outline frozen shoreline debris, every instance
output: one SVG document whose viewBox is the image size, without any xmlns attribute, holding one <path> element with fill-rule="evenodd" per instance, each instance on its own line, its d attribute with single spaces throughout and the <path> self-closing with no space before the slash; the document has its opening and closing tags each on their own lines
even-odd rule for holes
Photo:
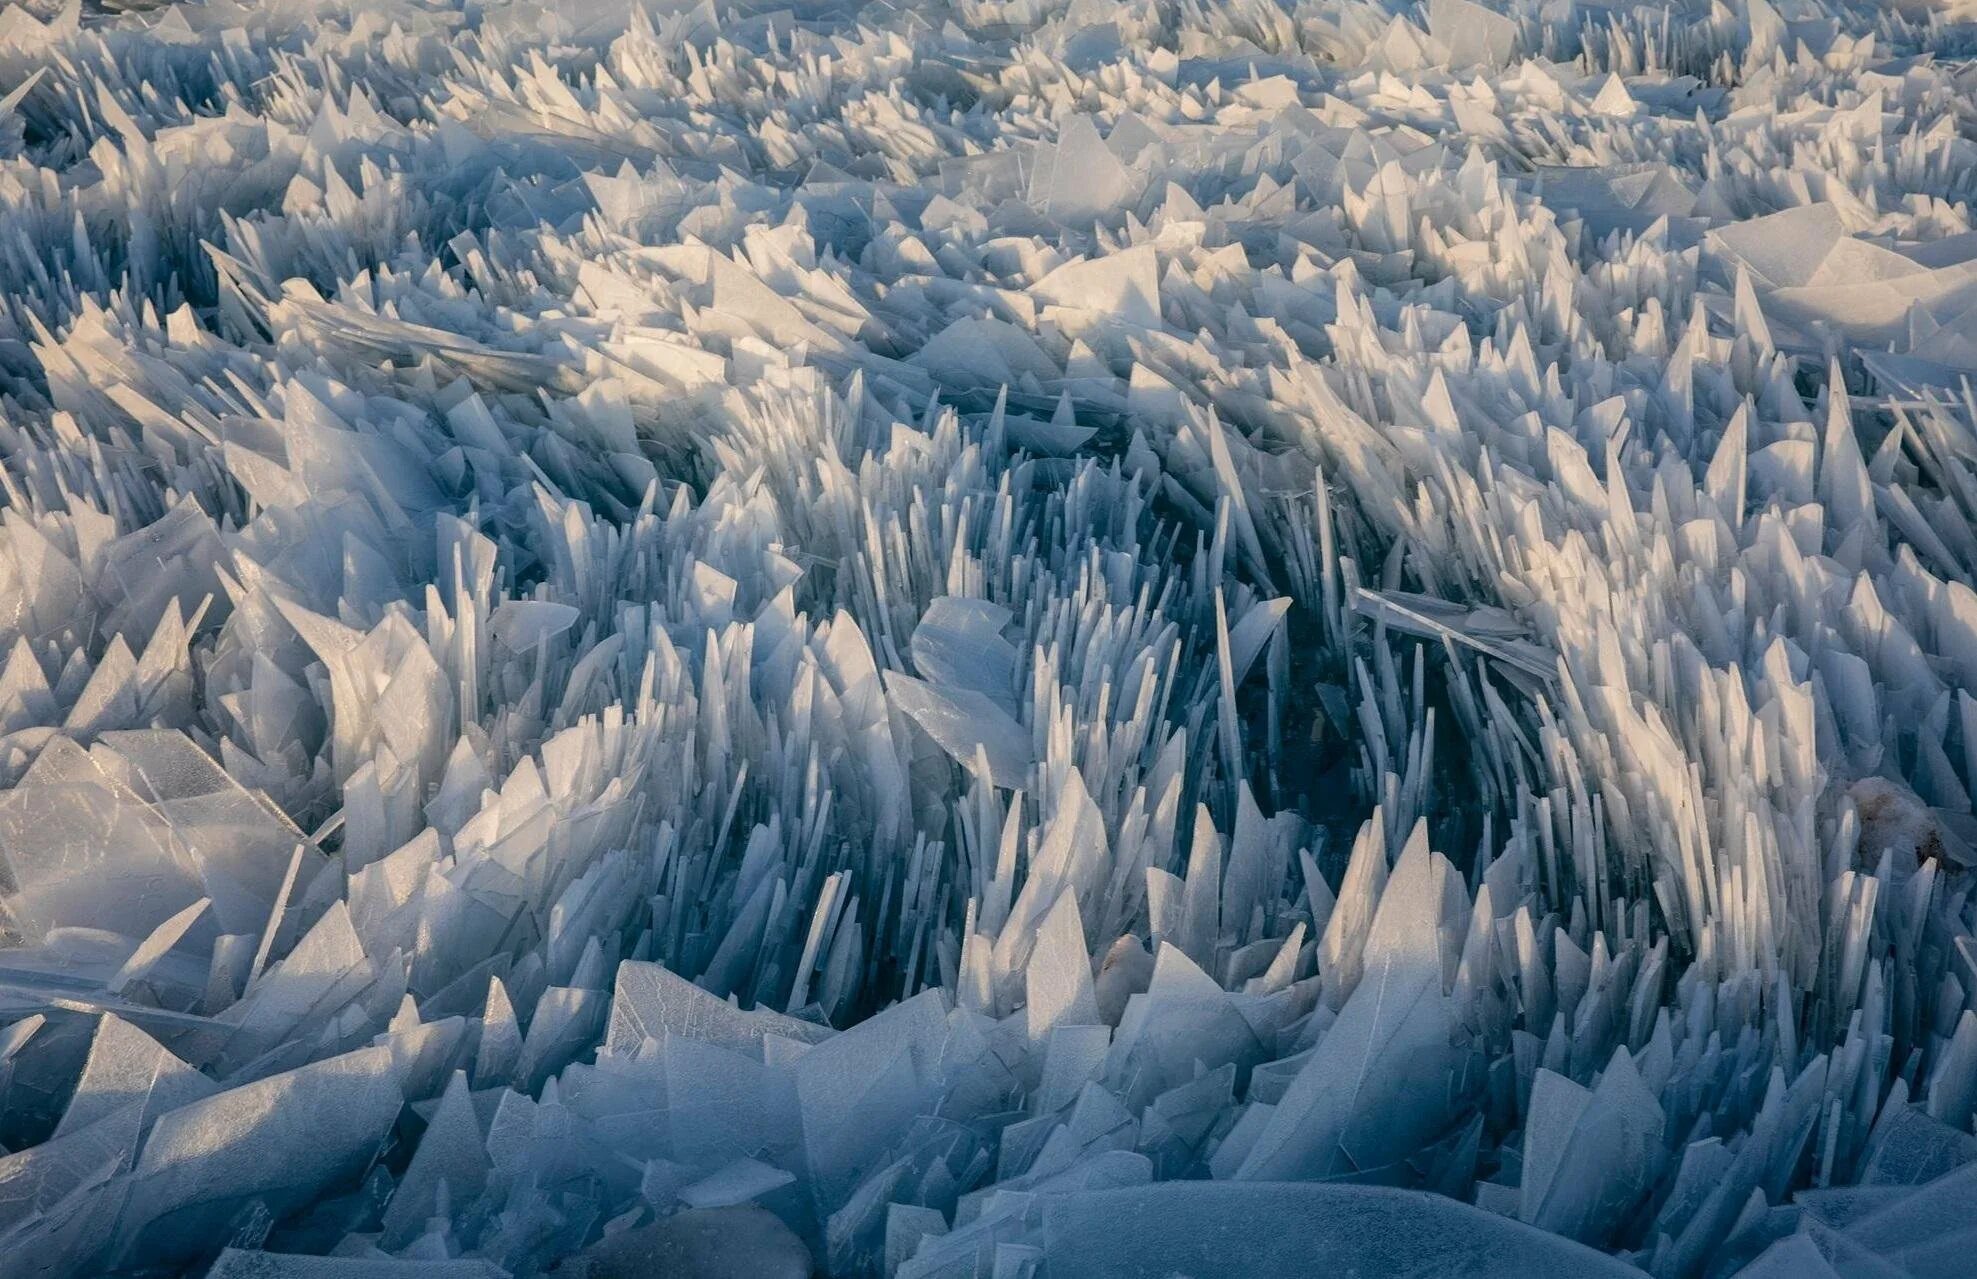
<svg viewBox="0 0 1977 1279">
<path fill-rule="evenodd" d="M 1977 1196 L 1977 398 L 1977 41 L 1962 2 L 1451 0 L 959 0 L 951 5 L 274 0 L 132 5 L 23 2 L 0 11 L 0 1269 L 29 1276 L 537 1276 L 674 1260 L 906 1278 L 1364 1272 L 1690 1276 L 1961 1273 Z"/>
</svg>

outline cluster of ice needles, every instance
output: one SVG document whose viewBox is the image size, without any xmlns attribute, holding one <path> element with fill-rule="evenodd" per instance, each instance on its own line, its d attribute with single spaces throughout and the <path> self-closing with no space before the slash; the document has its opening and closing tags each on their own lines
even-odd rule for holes
<svg viewBox="0 0 1977 1279">
<path fill-rule="evenodd" d="M 1951 1276 L 1977 1255 L 1977 308 L 1977 25 L 1925 0 L 950 0 L 210 0 L 142 8 L 21 1 L 0 9 L 0 1274 L 261 1279 L 861 1275 L 905 1279 L 1285 1279 L 1308 1275 Z"/>
</svg>

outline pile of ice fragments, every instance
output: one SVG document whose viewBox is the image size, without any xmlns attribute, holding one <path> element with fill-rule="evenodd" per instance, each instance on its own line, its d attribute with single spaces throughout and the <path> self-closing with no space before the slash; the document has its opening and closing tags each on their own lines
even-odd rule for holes
<svg viewBox="0 0 1977 1279">
<path fill-rule="evenodd" d="M 834 1276 L 1951 1275 L 1977 1250 L 1977 590 L 1977 28 L 1930 4 L 1401 0 L 761 0 L 214 0 L 138 10 L 0 9 L 0 1272 L 318 1279 L 632 1273 L 609 1258 L 692 1242 L 702 1274 L 766 1274 L 769 1254 Z"/>
</svg>

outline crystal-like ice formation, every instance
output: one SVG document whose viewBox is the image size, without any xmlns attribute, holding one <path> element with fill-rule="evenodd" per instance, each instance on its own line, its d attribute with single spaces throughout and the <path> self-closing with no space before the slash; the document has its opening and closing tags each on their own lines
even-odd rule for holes
<svg viewBox="0 0 1977 1279">
<path fill-rule="evenodd" d="M 1967 1271 L 1977 1188 L 1977 327 L 1977 73 L 1965 0 L 962 0 L 934 6 L 786 0 L 21 0 L 0 9 L 0 1273 L 35 1276 L 597 1276 L 649 1265 L 916 1277 L 1365 1274 L 1948 1275 Z"/>
</svg>

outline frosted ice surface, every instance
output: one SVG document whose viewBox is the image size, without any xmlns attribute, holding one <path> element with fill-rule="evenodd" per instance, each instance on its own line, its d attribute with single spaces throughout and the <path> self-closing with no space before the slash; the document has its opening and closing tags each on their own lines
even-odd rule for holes
<svg viewBox="0 0 1977 1279">
<path fill-rule="evenodd" d="M 193 1255 L 203 1246 L 200 1231 L 225 1220 L 251 1197 L 284 1209 L 307 1201 L 340 1179 L 362 1169 L 375 1155 L 404 1100 L 387 1049 L 368 1047 L 206 1097 L 159 1116 L 132 1173 L 131 1206 L 126 1210 L 127 1254 L 143 1257 Z"/>
<path fill-rule="evenodd" d="M 1107 257 L 1070 263 L 1057 267 L 1035 283 L 1030 292 L 1039 302 L 1087 313 L 1120 324 L 1154 327 L 1160 325 L 1157 253 L 1151 244 L 1143 244 Z"/>
<path fill-rule="evenodd" d="M 0 11 L 0 1267 L 28 1275 L 604 1275 L 662 1262 L 854 1276 L 1359 1273 L 1946 1274 L 1968 1270 L 1977 1143 L 1977 419 L 1977 116 L 1965 1 L 1244 0 L 586 4 L 17 0 Z"/>
<path fill-rule="evenodd" d="M 895 672 L 887 672 L 886 687 L 894 706 L 914 721 L 957 763 L 972 764 L 978 759 L 986 761 L 988 778 L 1000 787 L 1017 790 L 1025 786 L 1033 754 L 1029 735 L 1015 717 L 988 694 L 964 685 L 944 688 Z"/>
<path fill-rule="evenodd" d="M 722 1167 L 712 1174 L 681 1189 L 678 1194 L 680 1200 L 692 1208 L 726 1207 L 751 1201 L 794 1181 L 794 1174 L 751 1159 L 742 1159 Z"/>
<path fill-rule="evenodd" d="M 653 1274 L 701 1275 L 707 1279 L 800 1279 L 812 1273 L 812 1256 L 802 1240 L 763 1208 L 743 1207 L 686 1210 L 653 1224 L 617 1230 L 560 1267 L 579 1279 L 630 1279 Z"/>
<path fill-rule="evenodd" d="M 943 596 L 931 601 L 913 630 L 910 651 L 917 674 L 937 688 L 968 689 L 985 695 L 1015 714 L 1016 707 L 1015 674 L 1019 655 L 1002 634 L 1012 618 L 1010 610 L 988 602 Z"/>
<path fill-rule="evenodd" d="M 1310 1273 L 1314 1259 L 1342 1274 L 1484 1276 L 1618 1276 L 1638 1273 L 1632 1267 L 1588 1249 L 1446 1199 L 1384 1186 L 1172 1184 L 1063 1196 L 1046 1203 L 1041 1212 L 1045 1274 L 1105 1277 L 1168 1273 L 1212 1279 L 1217 1276 L 1285 1277 Z"/>
<path fill-rule="evenodd" d="M 1896 1186 L 1919 1185 L 1977 1159 L 1977 1138 L 1932 1118 L 1920 1108 L 1911 1106 L 1892 1109 L 1877 1125 L 1861 1168 L 1860 1181 L 1868 1186 Z"/>
<path fill-rule="evenodd" d="M 601 1051 L 610 1057 L 636 1058 L 643 1042 L 672 1036 L 733 1049 L 757 1049 L 771 1035 L 813 1044 L 831 1035 L 829 1028 L 760 1009 L 745 1011 L 713 996 L 667 968 L 653 963 L 625 962 L 617 968 L 608 1027 Z"/>
<path fill-rule="evenodd" d="M 1131 173 L 1105 142 L 1090 116 L 1076 115 L 1063 125 L 1055 142 L 1041 147 L 1033 162 L 1028 200 L 1038 211 L 1058 222 L 1075 226 L 1112 213 L 1126 201 L 1135 187 Z"/>
<path fill-rule="evenodd" d="M 439 1279 L 496 1279 L 504 1272 L 488 1261 L 472 1259 L 408 1259 L 345 1257 L 322 1257 L 226 1249 L 207 1272 L 209 1279 L 389 1279 L 399 1276 Z"/>
<path fill-rule="evenodd" d="M 1074 893 L 1065 892 L 1045 916 L 1025 970 L 1025 1008 L 1030 1039 L 1040 1044 L 1059 1026 L 1090 1025 L 1099 1019 L 1092 979 L 1089 952 Z"/>
<path fill-rule="evenodd" d="M 135 1103 L 140 1113 L 153 1118 L 213 1095 L 220 1087 L 139 1028 L 107 1012 L 100 1017 L 72 1097 L 53 1133 L 55 1137 L 84 1129 Z"/>
<path fill-rule="evenodd" d="M 1519 34 L 1516 22 L 1501 13 L 1469 0 L 1431 0 L 1428 10 L 1428 32 L 1446 47 L 1450 70 L 1491 70 L 1502 67 L 1514 55 Z"/>
<path fill-rule="evenodd" d="M 381 1223 L 380 1246 L 401 1249 L 422 1234 L 429 1218 L 442 1215 L 454 1202 L 468 1202 L 481 1191 L 489 1168 L 485 1145 L 464 1073 L 454 1072 L 391 1199 Z"/>
</svg>

